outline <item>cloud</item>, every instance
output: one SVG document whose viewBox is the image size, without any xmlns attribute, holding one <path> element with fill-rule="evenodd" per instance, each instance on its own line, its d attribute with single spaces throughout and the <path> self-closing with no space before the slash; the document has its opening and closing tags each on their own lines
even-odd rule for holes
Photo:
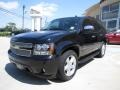
<svg viewBox="0 0 120 90">
<path fill-rule="evenodd" d="M 14 1 L 10 2 L 6 2 L 0 1 L 0 8 L 3 8 L 8 10 L 15 9 L 18 7 L 18 2 Z"/>
<path fill-rule="evenodd" d="M 57 4 L 51 3 L 41 2 L 41 3 L 33 6 L 32 5 L 30 9 L 36 10 L 36 11 L 40 12 L 40 15 L 43 16 L 49 16 L 49 17 L 53 16 L 56 11 L 57 11 L 58 7 L 58 5 Z"/>
</svg>

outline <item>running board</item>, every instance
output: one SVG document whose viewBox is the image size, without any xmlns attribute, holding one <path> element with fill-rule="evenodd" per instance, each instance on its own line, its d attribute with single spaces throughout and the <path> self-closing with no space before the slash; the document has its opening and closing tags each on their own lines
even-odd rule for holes
<svg viewBox="0 0 120 90">
<path fill-rule="evenodd" d="M 81 58 L 78 60 L 78 64 L 87 62 L 88 61 L 93 58 L 99 54 L 99 51 L 95 51 L 97 52 L 94 52 Z"/>
</svg>

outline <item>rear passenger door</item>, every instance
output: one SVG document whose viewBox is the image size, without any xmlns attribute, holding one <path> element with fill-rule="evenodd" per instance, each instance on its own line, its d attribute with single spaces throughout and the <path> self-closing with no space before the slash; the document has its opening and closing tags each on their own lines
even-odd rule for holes
<svg viewBox="0 0 120 90">
<path fill-rule="evenodd" d="M 106 31 L 105 29 L 99 21 L 94 20 L 94 24 L 95 28 L 96 38 L 95 49 L 96 49 L 100 48 L 103 41 L 104 39 L 105 41 L 105 37 Z"/>
</svg>

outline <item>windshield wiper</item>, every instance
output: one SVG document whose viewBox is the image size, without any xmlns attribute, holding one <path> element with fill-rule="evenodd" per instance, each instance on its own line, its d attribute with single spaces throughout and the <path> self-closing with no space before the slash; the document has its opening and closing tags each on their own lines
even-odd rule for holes
<svg viewBox="0 0 120 90">
<path fill-rule="evenodd" d="M 48 30 L 62 30 L 64 29 L 58 28 L 51 28 Z"/>
<path fill-rule="evenodd" d="M 46 28 L 47 29 L 41 29 L 42 31 L 46 30 L 50 30 Z"/>
</svg>

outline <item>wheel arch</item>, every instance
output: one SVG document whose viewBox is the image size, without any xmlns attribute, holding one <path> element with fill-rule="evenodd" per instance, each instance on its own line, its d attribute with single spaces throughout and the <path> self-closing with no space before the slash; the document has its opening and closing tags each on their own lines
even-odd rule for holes
<svg viewBox="0 0 120 90">
<path fill-rule="evenodd" d="M 77 46 L 71 46 L 62 50 L 61 55 L 65 52 L 69 50 L 73 50 L 77 55 L 79 57 L 80 56 L 79 47 Z"/>
</svg>

